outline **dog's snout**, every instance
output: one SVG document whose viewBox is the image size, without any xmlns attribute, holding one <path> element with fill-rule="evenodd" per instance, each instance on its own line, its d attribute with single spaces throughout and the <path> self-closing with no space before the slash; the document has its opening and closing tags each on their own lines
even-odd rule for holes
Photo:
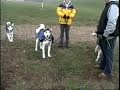
<svg viewBox="0 0 120 90">
<path fill-rule="evenodd" d="M 12 31 L 13 27 L 12 29 L 12 26 L 9 26 L 8 29 L 10 31 Z"/>
<path fill-rule="evenodd" d="M 96 36 L 96 33 L 92 33 L 93 36 Z"/>
<path fill-rule="evenodd" d="M 51 37 L 48 38 L 51 39 Z"/>
</svg>

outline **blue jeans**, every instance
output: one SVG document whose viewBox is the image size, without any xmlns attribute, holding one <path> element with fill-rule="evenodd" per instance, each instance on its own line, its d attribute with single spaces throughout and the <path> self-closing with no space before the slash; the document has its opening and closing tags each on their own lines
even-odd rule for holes
<svg viewBox="0 0 120 90">
<path fill-rule="evenodd" d="M 103 70 L 106 75 L 111 75 L 113 66 L 114 54 L 114 49 L 116 41 L 116 37 L 108 40 L 101 41 L 103 42 L 101 43 L 100 46 L 102 50 L 103 56 L 100 64 L 100 68 Z"/>
</svg>

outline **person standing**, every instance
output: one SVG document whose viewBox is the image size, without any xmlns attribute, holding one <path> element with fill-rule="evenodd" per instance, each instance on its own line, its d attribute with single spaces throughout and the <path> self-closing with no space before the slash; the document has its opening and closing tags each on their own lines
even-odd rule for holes
<svg viewBox="0 0 120 90">
<path fill-rule="evenodd" d="M 63 3 L 58 6 L 57 11 L 56 11 L 59 17 L 60 31 L 61 29 L 60 38 L 59 47 L 63 47 L 64 45 L 64 32 L 66 37 L 65 47 L 68 48 L 69 48 L 69 33 L 70 27 L 72 23 L 72 20 L 76 13 L 76 11 L 73 5 L 70 0 L 64 0 Z"/>
<path fill-rule="evenodd" d="M 112 73 L 113 66 L 114 56 L 114 49 L 116 41 L 117 36 L 119 36 L 119 0 L 105 0 L 106 4 L 104 9 L 101 15 L 97 29 L 96 34 L 97 32 L 98 42 L 98 43 L 101 48 L 103 54 L 102 57 L 103 55 L 101 62 L 99 66 L 100 66 L 100 70 L 101 69 L 104 71 L 97 76 L 100 78 L 106 78 L 111 77 Z"/>
</svg>

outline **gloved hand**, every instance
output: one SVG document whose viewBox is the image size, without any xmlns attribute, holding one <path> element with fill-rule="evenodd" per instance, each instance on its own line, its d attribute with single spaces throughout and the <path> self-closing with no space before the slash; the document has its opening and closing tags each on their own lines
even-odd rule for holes
<svg viewBox="0 0 120 90">
<path fill-rule="evenodd" d="M 108 38 L 106 37 L 102 35 L 103 36 L 97 36 L 97 44 L 99 45 Z"/>
<path fill-rule="evenodd" d="M 69 19 L 71 17 L 67 16 L 66 19 Z"/>
<path fill-rule="evenodd" d="M 66 18 L 66 15 L 64 15 L 63 18 Z"/>
</svg>

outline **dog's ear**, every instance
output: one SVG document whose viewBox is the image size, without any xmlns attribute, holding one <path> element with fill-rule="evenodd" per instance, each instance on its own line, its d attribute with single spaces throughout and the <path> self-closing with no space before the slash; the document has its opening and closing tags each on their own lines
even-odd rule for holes
<svg viewBox="0 0 120 90">
<path fill-rule="evenodd" d="M 10 25 L 12 23 L 10 22 L 6 22 L 6 25 Z"/>
<path fill-rule="evenodd" d="M 14 26 L 14 23 L 12 23 L 11 26 Z"/>
<path fill-rule="evenodd" d="M 46 28 L 46 30 L 51 30 L 48 28 Z"/>
</svg>

